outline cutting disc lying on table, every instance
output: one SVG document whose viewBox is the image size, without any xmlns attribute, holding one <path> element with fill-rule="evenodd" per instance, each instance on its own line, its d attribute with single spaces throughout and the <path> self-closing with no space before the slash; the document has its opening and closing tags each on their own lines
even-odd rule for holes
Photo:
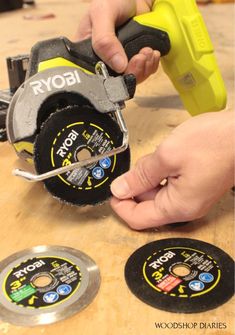
<svg viewBox="0 0 235 335">
<path fill-rule="evenodd" d="M 33 326 L 41 324 L 49 324 L 66 318 L 76 313 L 91 303 L 98 291 L 100 284 L 100 275 L 98 267 L 90 257 L 78 250 L 66 247 L 58 246 L 38 246 L 11 255 L 0 263 L 0 283 L 1 287 L 0 296 L 0 319 L 13 324 L 27 326 Z"/>
<path fill-rule="evenodd" d="M 118 125 L 109 115 L 100 113 L 91 107 L 79 106 L 71 106 L 54 113 L 45 121 L 36 140 L 34 148 L 34 158 L 36 170 L 40 174 L 79 161 L 107 152 L 116 147 L 121 146 L 123 135 Z M 46 180 L 44 182 L 47 189 L 54 196 L 65 202 L 77 205 L 93 205 L 102 202 L 111 196 L 110 185 L 113 180 L 121 174 L 127 171 L 130 165 L 130 153 L 129 148 L 120 154 L 105 158 L 91 165 L 76 169 Z"/>
<path fill-rule="evenodd" d="M 230 256 L 220 249 L 208 243 L 197 240 L 181 238 L 172 238 L 155 241 L 143 246 L 134 252 L 127 261 L 125 268 L 125 275 L 126 281 L 131 291 L 140 299 L 146 303 L 156 308 L 172 312 L 185 313 L 203 312 L 217 307 L 226 302 L 234 293 L 234 262 Z"/>
</svg>

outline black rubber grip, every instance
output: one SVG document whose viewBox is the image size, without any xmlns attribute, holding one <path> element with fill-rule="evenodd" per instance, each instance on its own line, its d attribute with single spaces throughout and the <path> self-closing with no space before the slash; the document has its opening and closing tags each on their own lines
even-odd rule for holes
<svg viewBox="0 0 235 335">
<path fill-rule="evenodd" d="M 62 57 L 92 72 L 95 72 L 95 65 L 100 59 L 95 53 L 92 47 L 91 38 L 77 43 L 73 43 L 64 37 L 38 42 L 31 50 L 29 69 L 27 73 L 27 78 L 38 72 L 38 64 L 41 62 L 58 57 Z M 170 51 L 170 42 L 168 34 L 164 31 L 142 25 L 133 20 L 131 20 L 119 28 L 116 33 L 123 46 L 129 60 L 144 47 L 149 47 L 160 52 L 162 57 Z M 109 69 L 109 73 L 112 75 L 117 75 L 113 70 Z"/>
<path fill-rule="evenodd" d="M 162 56 L 166 55 L 170 50 L 170 41 L 169 37 L 167 33 L 161 30 L 142 25 L 132 19 L 124 25 L 119 28 L 116 32 L 118 38 L 122 44 L 129 60 L 143 48 L 146 47 L 150 47 L 155 50 L 158 50 Z M 69 47 L 72 55 L 84 63 L 84 67 L 93 71 L 95 65 L 100 59 L 94 52 L 92 48 L 91 39 L 88 39 L 81 42 L 75 43 L 71 43 Z"/>
</svg>

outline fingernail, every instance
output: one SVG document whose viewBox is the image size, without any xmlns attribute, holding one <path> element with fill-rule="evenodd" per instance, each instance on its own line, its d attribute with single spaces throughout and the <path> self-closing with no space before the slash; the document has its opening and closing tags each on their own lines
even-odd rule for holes
<svg viewBox="0 0 235 335">
<path fill-rule="evenodd" d="M 130 192 L 129 186 L 124 177 L 122 176 L 114 180 L 111 185 L 111 191 L 115 197 L 120 198 L 124 198 L 128 196 Z"/>
<path fill-rule="evenodd" d="M 112 57 L 110 63 L 111 63 L 111 67 L 116 71 L 119 72 L 124 72 L 126 65 L 126 61 L 124 57 L 118 53 L 116 54 Z"/>
</svg>

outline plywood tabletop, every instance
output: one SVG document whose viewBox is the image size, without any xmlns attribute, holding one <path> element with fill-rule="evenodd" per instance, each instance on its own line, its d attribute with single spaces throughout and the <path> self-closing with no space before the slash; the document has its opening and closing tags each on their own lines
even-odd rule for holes
<svg viewBox="0 0 235 335">
<path fill-rule="evenodd" d="M 94 259 L 100 268 L 102 279 L 100 290 L 94 301 L 83 311 L 68 319 L 48 326 L 39 326 L 34 328 L 18 327 L 0 321 L 0 334 L 18 335 L 61 334 L 133 335 L 142 334 L 146 335 L 183 334 L 182 329 L 164 329 L 160 331 L 156 329 L 155 322 L 167 323 L 172 322 L 201 323 L 225 323 L 225 329 L 185 329 L 184 334 L 234 335 L 234 306 L 232 300 L 214 310 L 197 314 L 173 314 L 155 309 L 143 303 L 131 294 L 125 282 L 123 273 L 125 264 L 129 256 L 138 248 L 144 244 L 156 240 L 173 237 L 181 237 L 198 239 L 214 244 L 232 256 L 234 244 L 234 220 L 233 211 L 234 197 L 230 191 L 221 199 L 205 217 L 182 227 L 167 227 L 157 230 L 138 232 L 129 229 L 112 211 L 108 203 L 95 207 L 81 208 L 71 207 L 57 201 L 48 194 L 41 183 L 33 184 L 12 176 L 11 172 L 14 167 L 28 167 L 17 158 L 13 149 L 9 143 L 0 143 L 0 207 L 1 219 L 0 242 L 0 261 L 15 252 L 38 245 L 62 245 L 81 250 Z M 32 45 L 37 41 L 62 35 L 73 39 L 80 20 L 90 1 L 74 0 L 38 0 L 35 8 L 0 14 L 1 45 L 0 52 L 0 89 L 7 88 L 8 84 L 5 57 L 28 53 Z M 190 117 L 183 108 L 177 93 L 161 69 L 143 84 L 139 85 L 134 99 L 128 103 L 124 114 L 130 133 L 130 144 L 132 155 L 132 164 L 145 153 L 150 152 L 178 125 Z M 209 29 L 216 51 L 217 58 L 228 90 L 228 108 L 234 108 L 234 36 L 233 32 L 234 12 L 234 4 L 205 6 L 201 8 Z M 47 14 L 54 13 L 56 18 L 44 20 L 25 20 L 24 16 L 30 14 Z"/>
</svg>

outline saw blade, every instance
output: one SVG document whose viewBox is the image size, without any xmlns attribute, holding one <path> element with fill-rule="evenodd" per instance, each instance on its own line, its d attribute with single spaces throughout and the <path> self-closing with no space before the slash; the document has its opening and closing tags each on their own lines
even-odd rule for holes
<svg viewBox="0 0 235 335">
<path fill-rule="evenodd" d="M 223 304 L 233 296 L 234 292 L 234 283 L 233 279 L 234 267 L 234 262 L 232 258 L 222 250 L 211 244 L 199 240 L 183 238 L 170 238 L 151 242 L 137 249 L 129 258 L 125 267 L 125 278 L 128 286 L 134 295 L 144 302 L 156 308 L 171 312 L 182 313 L 198 313 L 213 309 Z"/>
<path fill-rule="evenodd" d="M 100 286 L 100 272 L 95 262 L 88 256 L 82 252 L 72 248 L 61 246 L 38 246 L 18 252 L 8 257 L 0 262 L 0 284 L 2 289 L 0 291 L 0 319 L 16 325 L 27 326 L 34 326 L 42 324 L 50 324 L 69 317 L 86 307 L 95 298 Z"/>
<path fill-rule="evenodd" d="M 44 122 L 36 139 L 34 147 L 34 160 L 37 173 L 41 174 L 51 170 L 107 152 L 121 145 L 122 141 L 123 135 L 118 125 L 109 115 L 100 113 L 90 106 L 70 106 L 54 113 Z M 111 157 L 107 157 L 91 165 L 76 169 L 46 180 L 44 182 L 47 189 L 52 195 L 65 202 L 77 205 L 94 205 L 103 202 L 111 196 L 110 185 L 113 180 L 120 175 L 128 170 L 130 165 L 130 150 L 129 149 L 117 155 Z"/>
</svg>

